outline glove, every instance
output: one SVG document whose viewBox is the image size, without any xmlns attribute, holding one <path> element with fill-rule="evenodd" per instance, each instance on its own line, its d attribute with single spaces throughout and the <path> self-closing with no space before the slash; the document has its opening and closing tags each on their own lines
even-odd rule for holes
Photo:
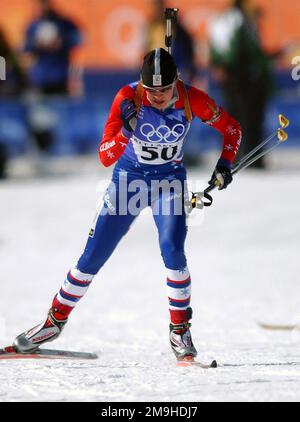
<svg viewBox="0 0 300 422">
<path fill-rule="evenodd" d="M 137 117 L 137 113 L 136 108 L 134 101 L 126 99 L 125 99 L 121 102 L 120 107 L 121 113 L 121 117 L 123 124 L 124 128 L 129 132 L 133 132 L 136 126 L 137 120 L 136 122 Z"/>
<path fill-rule="evenodd" d="M 217 164 L 213 174 L 209 182 L 208 181 L 209 185 L 215 185 L 219 186 L 218 190 L 221 190 L 226 188 L 232 181 L 233 180 L 231 172 L 231 164 L 229 160 L 224 159 L 220 159 Z"/>
</svg>

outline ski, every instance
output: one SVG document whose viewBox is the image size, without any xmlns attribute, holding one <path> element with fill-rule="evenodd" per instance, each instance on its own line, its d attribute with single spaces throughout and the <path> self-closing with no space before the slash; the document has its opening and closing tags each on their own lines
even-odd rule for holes
<svg viewBox="0 0 300 422">
<path fill-rule="evenodd" d="M 177 359 L 177 366 L 182 367 L 188 367 L 195 366 L 203 369 L 216 368 L 218 367 L 217 362 L 218 361 L 214 360 L 209 364 L 205 364 L 201 362 L 194 360 L 194 358 L 187 357 L 182 359 Z"/>
<path fill-rule="evenodd" d="M 280 331 L 280 330 L 285 331 L 289 331 L 296 330 L 294 329 L 300 330 L 300 323 L 294 324 L 274 324 L 261 322 L 257 322 L 258 325 L 262 328 L 270 330 L 276 330 Z"/>
<path fill-rule="evenodd" d="M 96 359 L 99 357 L 93 353 L 83 352 L 71 351 L 52 349 L 38 349 L 31 353 L 18 353 L 14 346 L 10 346 L 0 349 L 0 360 L 11 359 Z"/>
</svg>

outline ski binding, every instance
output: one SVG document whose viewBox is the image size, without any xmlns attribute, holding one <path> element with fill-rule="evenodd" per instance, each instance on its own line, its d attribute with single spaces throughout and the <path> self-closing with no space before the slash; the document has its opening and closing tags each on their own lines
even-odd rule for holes
<svg viewBox="0 0 300 422">
<path fill-rule="evenodd" d="M 183 367 L 187 367 L 194 366 L 199 367 L 203 369 L 213 368 L 217 368 L 217 362 L 218 361 L 214 360 L 209 364 L 205 364 L 201 362 L 194 360 L 195 359 L 191 356 L 186 356 L 183 358 L 178 358 L 177 361 L 177 366 Z"/>
</svg>

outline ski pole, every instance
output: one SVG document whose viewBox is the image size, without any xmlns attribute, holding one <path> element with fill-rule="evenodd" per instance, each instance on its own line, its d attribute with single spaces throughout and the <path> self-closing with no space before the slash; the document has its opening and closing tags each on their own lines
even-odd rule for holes
<svg viewBox="0 0 300 422">
<path fill-rule="evenodd" d="M 282 129 L 284 129 L 289 126 L 289 121 L 286 117 L 281 114 L 279 114 L 278 118 L 281 128 L 279 128 L 252 150 L 238 161 L 234 167 L 232 174 L 236 173 L 238 171 L 239 167 L 246 168 L 241 166 L 250 158 L 253 157 L 255 153 L 277 136 L 279 138 L 278 132 Z M 269 152 L 269 149 L 264 151 L 264 153 L 258 157 L 256 158 L 259 158 Z M 255 161 L 252 161 L 251 164 L 253 163 Z M 250 165 L 250 164 L 247 164 L 247 166 Z M 282 141 L 278 142 L 279 143 Z"/>
<path fill-rule="evenodd" d="M 264 140 L 256 147 L 247 154 L 240 159 L 235 165 L 232 170 L 232 175 L 246 168 L 252 164 L 257 160 L 270 152 L 280 144 L 288 139 L 288 135 L 284 129 L 288 127 L 290 122 L 283 114 L 279 114 L 278 119 L 281 127 L 275 131 L 268 137 Z M 212 196 L 209 193 L 219 185 L 217 184 L 208 186 L 203 192 L 192 192 L 191 204 L 191 208 L 198 208 L 202 209 L 204 205 L 205 206 L 209 206 L 212 204 L 213 200 Z M 264 146 L 268 144 L 276 136 L 278 141 L 273 145 L 268 148 L 257 154 L 255 153 L 258 151 Z M 201 199 L 204 198 L 210 202 L 205 202 Z"/>
<path fill-rule="evenodd" d="M 281 143 L 287 139 L 288 137 L 287 133 L 282 129 L 278 129 L 277 133 L 276 133 L 278 138 L 277 142 L 272 146 L 261 152 L 255 155 L 251 155 L 248 160 L 243 160 L 243 162 L 235 166 L 234 167 L 232 171 L 232 175 L 246 168 L 263 156 L 269 153 Z"/>
<path fill-rule="evenodd" d="M 267 138 L 263 141 L 256 147 L 244 156 L 238 161 L 234 167 L 234 171 L 237 172 L 240 167 L 258 151 L 264 146 L 268 143 L 275 137 L 277 136 L 277 130 L 276 130 Z"/>
</svg>

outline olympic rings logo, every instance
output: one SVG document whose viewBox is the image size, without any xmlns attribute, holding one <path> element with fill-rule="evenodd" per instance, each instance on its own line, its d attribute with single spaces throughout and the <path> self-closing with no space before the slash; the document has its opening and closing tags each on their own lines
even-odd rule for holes
<svg viewBox="0 0 300 422">
<path fill-rule="evenodd" d="M 170 128 L 165 125 L 161 125 L 156 128 L 151 124 L 149 123 L 144 123 L 140 128 L 140 133 L 150 142 L 159 142 L 164 141 L 168 143 L 172 143 L 177 141 L 185 132 L 185 126 L 182 124 L 177 124 Z"/>
</svg>

